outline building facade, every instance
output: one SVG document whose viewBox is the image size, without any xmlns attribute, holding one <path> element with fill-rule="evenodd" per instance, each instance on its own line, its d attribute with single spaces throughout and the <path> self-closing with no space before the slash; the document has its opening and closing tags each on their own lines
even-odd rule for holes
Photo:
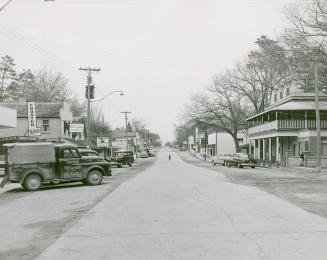
<svg viewBox="0 0 327 260">
<path fill-rule="evenodd" d="M 255 115 L 247 119 L 248 125 L 249 153 L 261 161 L 278 165 L 287 166 L 291 161 L 294 165 L 300 165 L 302 156 L 313 157 L 317 155 L 316 144 L 317 146 L 316 127 L 316 123 L 315 100 L 314 93 L 302 89 L 298 87 L 286 87 L 275 90 L 273 94 L 273 99 L 272 104 L 261 113 Z M 322 147 L 322 156 L 327 156 L 327 95 L 319 95 L 320 120 Z M 293 157 L 293 161 L 289 160 Z"/>
<path fill-rule="evenodd" d="M 70 105 L 65 102 L 61 103 L 36 103 L 36 123 L 38 130 L 37 135 L 39 139 L 49 139 L 66 138 L 71 139 L 71 134 L 69 131 L 69 125 L 72 120 L 72 113 L 70 110 Z M 27 103 L 2 103 L 1 105 L 9 109 L 16 111 L 16 126 L 12 128 L 8 129 L 0 129 L 0 137 L 17 136 L 28 136 L 28 124 L 27 107 Z"/>
</svg>

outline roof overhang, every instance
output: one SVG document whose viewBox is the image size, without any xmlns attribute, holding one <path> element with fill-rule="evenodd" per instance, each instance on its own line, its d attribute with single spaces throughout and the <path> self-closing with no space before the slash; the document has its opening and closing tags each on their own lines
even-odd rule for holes
<svg viewBox="0 0 327 260">
<path fill-rule="evenodd" d="M 315 110 L 315 101 L 313 96 L 306 96 L 308 97 L 300 96 L 291 96 L 286 99 L 280 101 L 269 107 L 264 111 L 246 119 L 246 121 L 253 119 L 259 116 L 267 113 L 273 111 L 277 111 L 298 110 Z M 327 110 L 327 96 L 323 96 L 319 97 L 319 106 L 320 110 Z"/>
</svg>

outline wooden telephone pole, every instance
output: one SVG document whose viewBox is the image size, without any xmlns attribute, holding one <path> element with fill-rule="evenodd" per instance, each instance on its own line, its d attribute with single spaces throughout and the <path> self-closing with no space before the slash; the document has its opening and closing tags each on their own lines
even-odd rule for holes
<svg viewBox="0 0 327 260">
<path fill-rule="evenodd" d="M 124 111 L 120 113 L 124 114 L 125 118 L 125 132 L 126 146 L 126 150 L 128 150 L 128 138 L 127 134 L 128 118 L 128 114 L 132 112 L 129 111 Z"/>
<path fill-rule="evenodd" d="M 90 106 L 91 98 L 95 98 L 93 97 L 91 97 L 91 91 L 92 77 L 91 73 L 93 72 L 97 72 L 101 71 L 99 67 L 98 69 L 89 67 L 87 68 L 81 68 L 80 66 L 79 70 L 83 71 L 87 71 L 87 84 L 86 88 L 87 88 L 86 94 L 87 102 L 87 132 L 86 130 L 87 138 L 87 143 L 90 147 L 91 145 L 91 110 Z"/>
</svg>

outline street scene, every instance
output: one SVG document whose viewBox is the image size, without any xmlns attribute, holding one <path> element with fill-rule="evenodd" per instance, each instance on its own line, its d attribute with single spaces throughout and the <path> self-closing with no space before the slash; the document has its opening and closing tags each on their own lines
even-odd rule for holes
<svg viewBox="0 0 327 260">
<path fill-rule="evenodd" d="M 323 260 L 327 259 L 327 30 L 327 2 L 323 0 L 119 0 L 0 0 L 0 260 L 38 260 L 155 259 Z"/>
</svg>

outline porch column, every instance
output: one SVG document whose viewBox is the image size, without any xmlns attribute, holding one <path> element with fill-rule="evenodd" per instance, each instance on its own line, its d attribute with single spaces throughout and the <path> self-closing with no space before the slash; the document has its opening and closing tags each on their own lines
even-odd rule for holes
<svg viewBox="0 0 327 260">
<path fill-rule="evenodd" d="M 269 139 L 269 145 L 268 152 L 269 160 L 271 163 L 272 157 L 272 141 L 270 137 Z"/>
<path fill-rule="evenodd" d="M 266 151 L 266 142 L 265 138 L 262 140 L 263 144 L 263 158 L 262 158 L 265 162 L 266 157 L 266 153 L 265 155 Z"/>
<path fill-rule="evenodd" d="M 252 144 L 252 140 L 250 140 L 249 143 L 249 152 L 250 156 L 251 154 L 252 146 L 251 148 Z"/>
<path fill-rule="evenodd" d="M 279 138 L 277 135 L 276 140 L 276 166 L 279 167 L 280 160 L 279 155 L 280 157 L 279 152 Z"/>
<path fill-rule="evenodd" d="M 254 138 L 254 145 L 253 152 L 253 156 L 256 160 L 257 159 L 256 150 L 256 141 Z"/>
<path fill-rule="evenodd" d="M 258 159 L 261 160 L 261 146 L 260 148 L 261 144 L 261 140 L 259 139 L 258 139 Z"/>
</svg>

